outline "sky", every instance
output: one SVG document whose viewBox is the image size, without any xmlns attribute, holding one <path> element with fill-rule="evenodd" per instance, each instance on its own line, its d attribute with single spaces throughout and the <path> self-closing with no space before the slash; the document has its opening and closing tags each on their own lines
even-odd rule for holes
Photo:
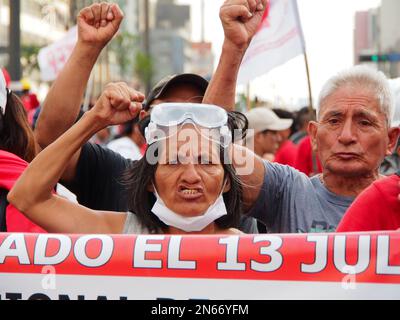
<svg viewBox="0 0 400 320">
<path fill-rule="evenodd" d="M 353 44 L 354 16 L 357 11 L 362 11 L 380 6 L 381 0 L 298 0 L 298 5 L 306 46 L 309 63 L 311 83 L 314 101 L 317 100 L 319 92 L 326 81 L 337 72 L 353 65 Z M 308 91 L 304 60 L 304 56 L 298 56 L 282 66 L 276 68 L 266 75 L 259 78 L 252 82 L 250 91 L 252 96 L 256 96 L 264 100 L 268 100 L 279 106 L 290 108 L 294 105 L 298 105 L 301 99 L 306 104 L 308 97 Z M 205 30 L 205 39 L 213 43 L 214 53 L 218 59 L 223 41 L 223 31 L 219 18 L 219 8 L 224 0 L 205 0 L 206 21 Z M 178 3 L 191 4 L 193 40 L 200 41 L 200 0 L 177 0 Z M 239 86 L 238 92 L 245 90 Z"/>
</svg>

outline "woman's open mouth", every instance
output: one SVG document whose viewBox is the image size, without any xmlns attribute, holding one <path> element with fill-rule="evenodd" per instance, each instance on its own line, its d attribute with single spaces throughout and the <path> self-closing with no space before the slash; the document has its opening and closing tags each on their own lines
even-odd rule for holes
<svg viewBox="0 0 400 320">
<path fill-rule="evenodd" d="M 194 200 L 200 198 L 202 195 L 203 197 L 203 189 L 201 188 L 197 188 L 181 186 L 182 187 L 179 187 L 178 193 L 183 199 L 188 200 Z"/>
</svg>

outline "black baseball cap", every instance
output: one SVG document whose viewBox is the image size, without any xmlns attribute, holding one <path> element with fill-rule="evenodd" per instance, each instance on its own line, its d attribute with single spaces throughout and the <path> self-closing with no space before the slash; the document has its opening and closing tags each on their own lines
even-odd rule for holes
<svg viewBox="0 0 400 320">
<path fill-rule="evenodd" d="M 160 98 L 167 90 L 175 85 L 180 84 L 190 84 L 198 88 L 199 88 L 200 92 L 204 95 L 208 86 L 208 81 L 204 78 L 198 75 L 189 73 L 185 73 L 183 74 L 179 74 L 171 75 L 167 76 L 160 81 L 155 85 L 147 96 L 143 104 L 143 109 L 147 111 L 149 110 L 151 105 L 153 101 Z"/>
</svg>

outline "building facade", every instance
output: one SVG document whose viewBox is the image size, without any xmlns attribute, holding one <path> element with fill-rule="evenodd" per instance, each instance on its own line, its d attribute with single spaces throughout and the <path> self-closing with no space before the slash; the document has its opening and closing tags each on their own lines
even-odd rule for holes
<svg viewBox="0 0 400 320">
<path fill-rule="evenodd" d="M 62 37 L 65 33 L 68 27 L 69 13 L 68 1 L 55 1 L 21 0 L 20 4 L 21 10 L 20 18 L 21 38 L 21 42 L 22 46 L 26 45 L 42 47 L 47 45 Z M 0 47 L 7 48 L 8 44 L 9 31 L 10 15 L 9 0 L 0 0 Z M 0 65 L 7 65 L 8 61 L 8 55 L 3 49 L 0 58 Z"/>
<path fill-rule="evenodd" d="M 380 33 L 379 31 L 380 43 L 380 48 L 382 53 L 387 54 L 398 54 L 400 57 L 400 34 L 399 23 L 400 5 L 400 1 L 396 0 L 382 0 L 382 4 L 380 8 L 379 17 Z M 400 61 L 391 61 L 386 64 L 385 72 L 392 78 L 400 77 Z"/>
<path fill-rule="evenodd" d="M 178 5 L 172 0 L 158 0 L 155 4 L 154 9 L 150 11 L 151 18 L 150 33 L 150 52 L 153 63 L 153 72 L 152 83 L 154 84 L 164 77 L 171 74 L 176 74 L 185 72 L 190 55 L 191 19 L 190 5 Z"/>
<path fill-rule="evenodd" d="M 398 61 L 400 56 L 400 30 L 398 27 L 398 16 L 400 12 L 400 1 L 396 0 L 382 0 L 381 7 L 363 12 L 357 12 L 355 18 L 354 45 L 354 60 L 356 65 L 361 62 L 360 56 L 370 55 L 375 57 L 370 60 L 362 62 L 375 67 L 384 72 L 388 76 L 392 78 L 400 77 L 400 62 Z"/>
<path fill-rule="evenodd" d="M 215 58 L 212 49 L 212 43 L 208 42 L 192 42 L 190 47 L 191 52 L 189 62 L 186 71 L 192 73 L 198 74 L 207 79 L 211 79 L 213 73 L 214 67 L 214 62 Z"/>
</svg>

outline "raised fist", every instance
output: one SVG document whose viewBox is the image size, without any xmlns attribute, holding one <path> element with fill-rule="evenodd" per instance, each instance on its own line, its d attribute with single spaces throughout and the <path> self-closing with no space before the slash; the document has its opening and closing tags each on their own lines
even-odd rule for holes
<svg viewBox="0 0 400 320">
<path fill-rule="evenodd" d="M 261 22 L 265 9 L 268 4 L 268 0 L 226 0 L 220 10 L 220 18 L 224 29 L 225 41 L 239 49 L 247 49 Z"/>
<path fill-rule="evenodd" d="M 101 49 L 110 41 L 117 32 L 123 19 L 123 13 L 117 4 L 111 4 L 104 2 L 100 3 L 96 3 L 81 10 L 77 18 L 78 30 L 78 39 L 82 42 Z"/>
<path fill-rule="evenodd" d="M 94 115 L 98 121 L 102 122 L 102 126 L 106 127 L 106 126 L 122 124 L 136 117 L 139 113 L 142 107 L 142 103 L 144 100 L 144 95 L 131 88 L 127 84 L 120 82 L 122 83 L 112 83 L 107 85 L 104 91 L 94 106 L 89 112 Z"/>
</svg>

